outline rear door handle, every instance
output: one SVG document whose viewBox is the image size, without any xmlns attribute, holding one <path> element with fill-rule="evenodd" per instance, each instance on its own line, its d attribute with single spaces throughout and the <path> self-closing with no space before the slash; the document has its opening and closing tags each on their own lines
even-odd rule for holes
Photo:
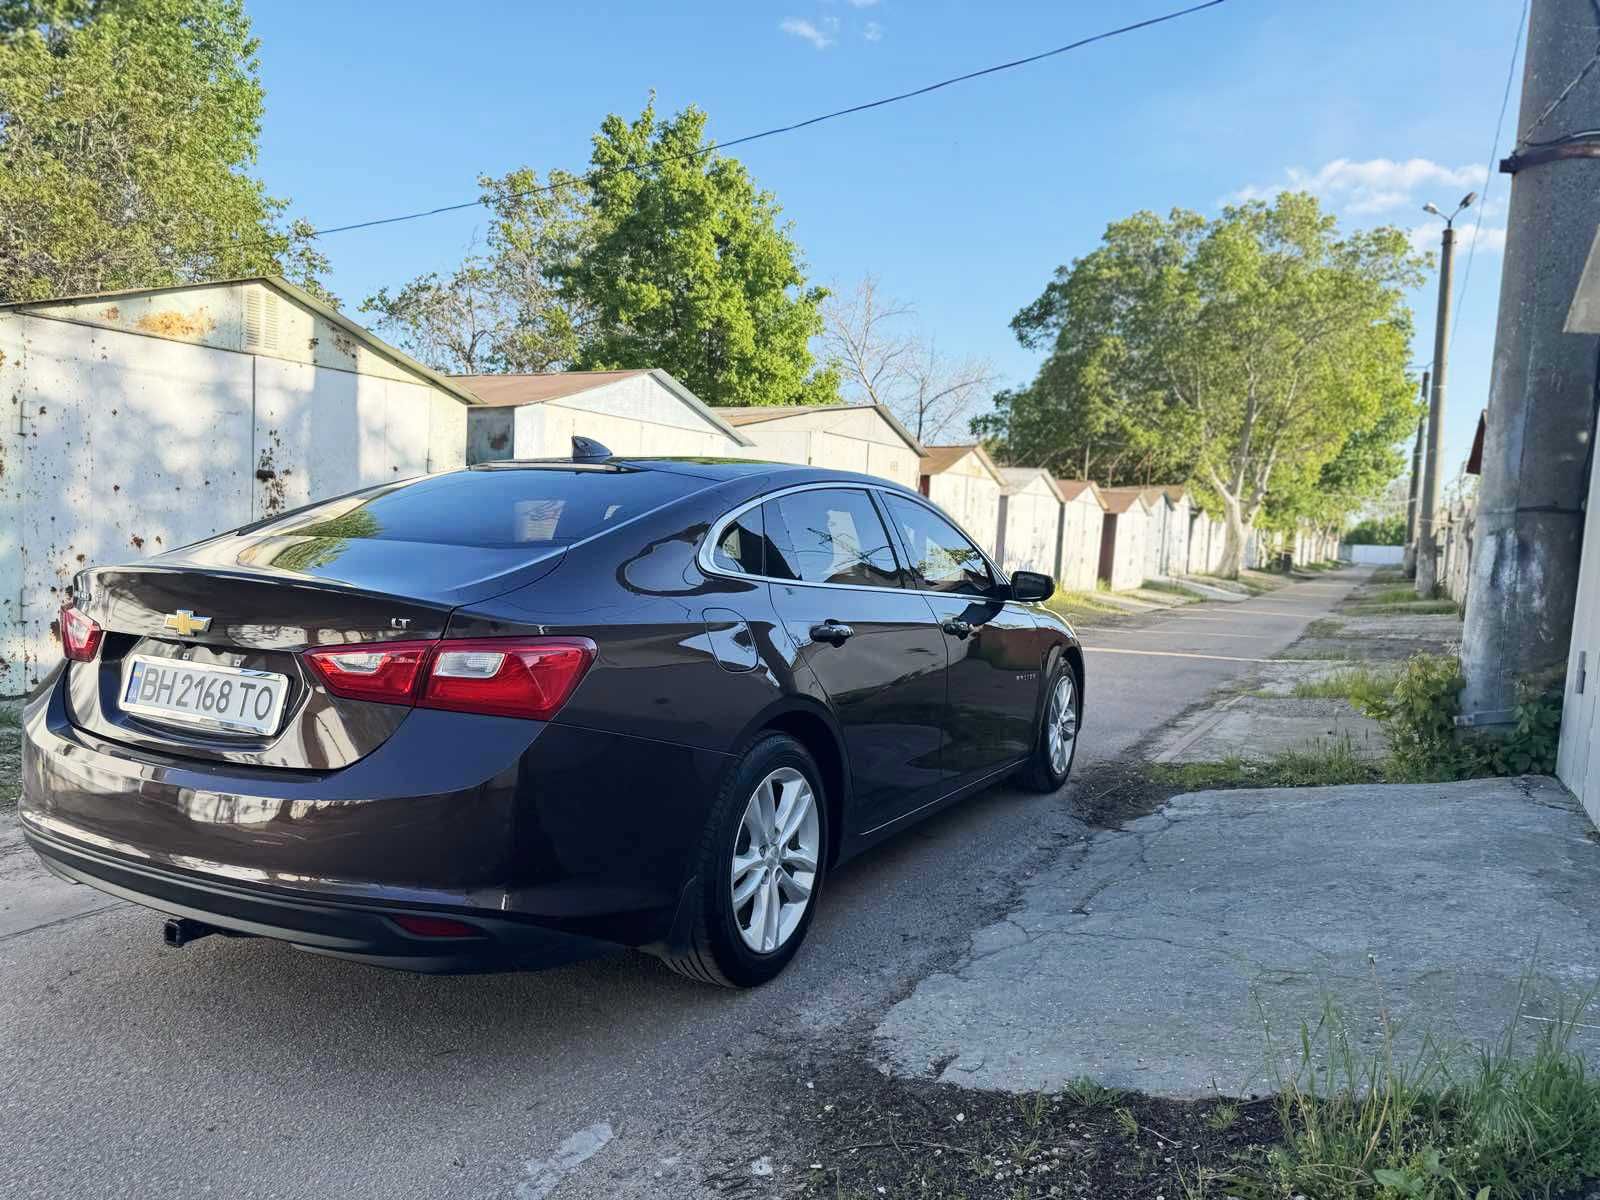
<svg viewBox="0 0 1600 1200">
<path fill-rule="evenodd" d="M 959 619 L 951 619 L 945 621 L 942 626 L 943 631 L 949 635 L 964 639 L 972 633 L 973 627 L 969 622 Z"/>
<path fill-rule="evenodd" d="M 837 646 L 843 645 L 855 632 L 852 626 L 831 619 L 812 626 L 810 630 L 810 636 L 813 641 L 824 642 Z"/>
</svg>

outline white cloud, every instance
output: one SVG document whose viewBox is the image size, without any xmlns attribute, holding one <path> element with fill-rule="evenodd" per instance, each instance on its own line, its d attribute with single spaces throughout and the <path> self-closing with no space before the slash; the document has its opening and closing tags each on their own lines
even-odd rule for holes
<svg viewBox="0 0 1600 1200">
<path fill-rule="evenodd" d="M 859 8 L 867 8 L 876 6 L 880 0 L 847 0 L 852 7 Z"/>
<path fill-rule="evenodd" d="M 826 31 L 805 18 L 787 17 L 780 22 L 779 28 L 781 32 L 804 40 L 820 51 L 825 50 L 834 44 L 836 39 L 831 33 L 837 29 L 837 21 L 824 22 L 831 25 L 831 31 Z"/>
<path fill-rule="evenodd" d="M 881 40 L 883 36 L 883 31 L 879 22 L 875 21 L 868 21 L 865 25 L 863 31 L 863 38 L 869 42 L 877 42 Z"/>
<path fill-rule="evenodd" d="M 1354 216 L 1397 212 L 1432 200 L 1442 207 L 1451 206 L 1468 190 L 1482 190 L 1487 174 L 1482 165 L 1451 167 L 1418 157 L 1402 161 L 1380 158 L 1363 161 L 1335 159 L 1313 171 L 1298 167 L 1289 167 L 1282 182 L 1268 185 L 1248 185 L 1225 199 L 1234 203 L 1258 199 L 1269 200 L 1282 190 L 1311 191 L 1345 213 Z"/>
</svg>

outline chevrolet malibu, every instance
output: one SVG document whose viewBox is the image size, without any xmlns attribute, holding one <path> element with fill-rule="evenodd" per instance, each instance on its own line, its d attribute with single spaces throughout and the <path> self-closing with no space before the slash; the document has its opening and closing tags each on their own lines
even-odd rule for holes
<svg viewBox="0 0 1600 1200">
<path fill-rule="evenodd" d="M 27 840 L 53 873 L 166 913 L 165 940 L 176 946 L 206 935 L 276 937 L 313 952 L 421 971 L 551 964 L 616 944 L 647 949 L 690 978 L 726 986 L 756 986 L 780 972 L 802 943 L 830 871 L 851 855 L 978 790 L 1009 778 L 1046 793 L 1064 784 L 1074 758 L 1084 692 L 1084 659 L 1072 630 L 1043 606 L 1053 580 L 1022 570 L 1007 578 L 955 524 L 920 495 L 880 479 L 771 463 L 619 458 L 590 443 L 568 460 L 504 462 L 379 486 L 269 519 L 151 559 L 79 573 L 59 623 L 65 658 L 25 706 L 21 821 Z"/>
</svg>

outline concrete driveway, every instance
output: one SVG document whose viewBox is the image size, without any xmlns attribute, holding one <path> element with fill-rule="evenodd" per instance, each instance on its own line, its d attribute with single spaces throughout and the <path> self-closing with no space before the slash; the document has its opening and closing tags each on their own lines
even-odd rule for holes
<svg viewBox="0 0 1600 1200">
<path fill-rule="evenodd" d="M 624 955 L 539 974 L 444 978 L 403 976 L 308 956 L 269 942 L 208 939 L 177 953 L 161 948 L 156 915 L 47 880 L 10 839 L 0 842 L 0 1123 L 8 1137 L 0 1163 L 0 1196 L 448 1197 L 677 1196 L 704 1193 L 705 1163 L 731 1145 L 761 1147 L 770 1118 L 725 1082 L 773 1070 L 799 1072 L 805 1059 L 872 1031 L 894 1003 L 967 954 L 973 938 L 1008 910 L 1019 890 L 1090 832 L 1073 809 L 1131 746 L 1295 638 L 1358 580 L 1348 571 L 1243 602 L 1195 605 L 1089 633 L 1088 711 L 1076 781 L 1054 798 L 996 789 L 924 824 L 836 875 L 803 953 L 778 982 L 743 995 L 688 984 L 645 957 Z"/>
<path fill-rule="evenodd" d="M 1165 1097 L 1273 1092 L 1281 1070 L 1297 1058 L 1301 1022 L 1315 1027 L 1327 999 L 1340 1006 L 1347 1029 L 1363 1051 L 1381 1049 L 1386 1015 L 1403 1062 L 1430 1036 L 1444 1044 L 1495 1043 L 1514 1017 L 1524 1044 L 1600 979 L 1600 849 L 1586 815 L 1553 779 L 1527 778 L 1442 784 L 1219 791 L 1185 795 L 1123 830 L 1102 832 L 1029 882 L 1017 909 L 976 936 L 969 956 L 925 980 L 891 1011 L 878 1030 L 882 1051 L 897 1069 L 969 1086 L 1016 1090 L 1055 1089 L 1079 1075 Z M 1600 1065 L 1600 1026 L 1592 1012 L 1576 1041 Z"/>
</svg>

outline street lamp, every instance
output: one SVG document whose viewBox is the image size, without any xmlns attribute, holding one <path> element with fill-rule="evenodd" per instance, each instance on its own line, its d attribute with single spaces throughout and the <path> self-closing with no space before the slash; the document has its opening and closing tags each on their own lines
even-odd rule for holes
<svg viewBox="0 0 1600 1200">
<path fill-rule="evenodd" d="M 1433 529 L 1439 498 L 1439 459 L 1442 453 L 1443 415 L 1445 396 L 1454 237 L 1453 220 L 1477 200 L 1476 192 L 1469 192 L 1447 217 L 1433 202 L 1426 203 L 1422 210 L 1443 220 L 1435 344 L 1423 484 L 1417 533 L 1416 574 L 1415 581 L 1417 594 L 1424 599 L 1434 598 L 1437 582 L 1437 558 Z"/>
</svg>

